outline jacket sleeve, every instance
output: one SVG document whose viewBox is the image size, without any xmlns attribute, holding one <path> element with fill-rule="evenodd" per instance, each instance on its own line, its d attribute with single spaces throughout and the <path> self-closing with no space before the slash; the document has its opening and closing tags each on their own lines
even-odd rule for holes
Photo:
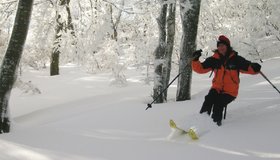
<svg viewBox="0 0 280 160">
<path fill-rule="evenodd" d="M 247 60 L 244 58 L 240 56 L 238 56 L 238 65 L 241 73 L 250 74 L 255 75 L 253 74 L 257 74 L 260 72 L 255 72 L 251 66 L 252 62 Z"/>
<path fill-rule="evenodd" d="M 192 61 L 192 67 L 194 71 L 200 74 L 206 73 L 212 70 L 212 68 L 214 68 L 213 60 L 214 58 L 212 57 L 207 58 L 202 64 L 199 60 L 195 61 Z"/>
</svg>

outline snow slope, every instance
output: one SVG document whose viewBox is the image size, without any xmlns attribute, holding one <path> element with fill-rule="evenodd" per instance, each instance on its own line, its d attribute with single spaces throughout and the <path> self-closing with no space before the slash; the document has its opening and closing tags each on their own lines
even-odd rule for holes
<svg viewBox="0 0 280 160">
<path fill-rule="evenodd" d="M 146 85 L 141 81 L 145 75 L 135 69 L 127 70 L 128 80 L 128 86 L 122 88 L 109 85 L 112 75 L 108 74 L 92 75 L 85 73 L 74 65 L 62 66 L 61 76 L 49 77 L 48 70 L 26 72 L 22 78 L 25 82 L 31 80 L 43 93 L 39 95 L 25 95 L 18 89 L 13 90 L 10 107 L 14 123 L 13 133 L 0 135 L 0 160 L 135 160 L 156 159 L 167 160 L 171 159 L 182 160 L 188 159 L 197 160 L 201 159 L 230 160 L 280 159 L 280 142 L 279 138 L 280 132 L 280 96 L 261 76 L 242 75 L 241 80 L 240 94 L 237 100 L 228 106 L 228 113 L 222 127 L 211 126 L 213 123 L 197 120 L 201 116 L 198 112 L 211 83 L 210 74 L 200 75 L 194 74 L 194 78 L 192 91 L 193 97 L 192 101 L 174 102 L 176 89 L 174 84 L 169 91 L 170 103 L 162 104 L 155 104 L 152 109 L 145 111 L 146 105 L 150 100 L 152 86 Z M 197 128 L 203 133 L 199 141 L 193 141 L 185 137 L 169 141 L 168 136 L 171 131 L 167 122 L 172 118 L 182 126 L 188 126 L 197 124 L 204 125 L 206 128 Z M 263 63 L 263 71 L 280 89 L 280 59 L 273 59 Z"/>
</svg>

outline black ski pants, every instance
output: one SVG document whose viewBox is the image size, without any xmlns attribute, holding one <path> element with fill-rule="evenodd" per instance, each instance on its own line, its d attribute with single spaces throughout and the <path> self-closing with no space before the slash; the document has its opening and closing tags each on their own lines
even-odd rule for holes
<svg viewBox="0 0 280 160">
<path fill-rule="evenodd" d="M 209 94 L 205 96 L 205 100 L 200 111 L 200 113 L 202 113 L 206 112 L 210 115 L 211 115 L 211 111 L 213 112 L 211 117 L 212 117 L 214 122 L 220 122 L 222 121 L 223 113 L 224 108 L 226 108 L 228 104 L 232 102 L 236 97 L 234 97 L 228 94 L 224 93 L 219 93 L 214 89 L 210 89 Z"/>
</svg>

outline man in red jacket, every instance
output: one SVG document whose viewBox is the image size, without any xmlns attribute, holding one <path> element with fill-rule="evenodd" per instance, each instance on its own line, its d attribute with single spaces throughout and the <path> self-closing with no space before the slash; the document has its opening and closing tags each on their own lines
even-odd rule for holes
<svg viewBox="0 0 280 160">
<path fill-rule="evenodd" d="M 207 58 L 204 62 L 200 62 L 199 58 L 201 55 L 201 50 L 194 52 L 193 55 L 192 67 L 194 71 L 201 74 L 206 73 L 211 71 L 214 72 L 214 77 L 212 82 L 212 86 L 209 92 L 205 97 L 205 100 L 199 113 L 203 113 L 207 112 L 210 116 L 212 111 L 212 117 L 214 122 L 220 127 L 222 123 L 223 112 L 224 108 L 236 98 L 238 94 L 239 84 L 239 76 L 240 72 L 248 74 L 259 74 L 261 67 L 258 63 L 253 63 L 238 55 L 238 53 L 232 49 L 229 39 L 226 36 L 222 35 L 218 39 L 217 44 L 217 48 L 214 52 L 213 56 Z"/>
</svg>

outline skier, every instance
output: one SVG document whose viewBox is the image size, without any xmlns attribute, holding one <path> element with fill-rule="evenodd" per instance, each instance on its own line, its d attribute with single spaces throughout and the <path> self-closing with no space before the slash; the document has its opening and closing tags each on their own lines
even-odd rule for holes
<svg viewBox="0 0 280 160">
<path fill-rule="evenodd" d="M 261 65 L 257 63 L 253 63 L 238 55 L 238 53 L 231 47 L 230 40 L 226 36 L 222 35 L 218 37 L 217 45 L 217 49 L 213 51 L 214 55 L 208 58 L 203 62 L 199 62 L 199 58 L 201 55 L 202 50 L 194 51 L 193 56 L 192 67 L 194 71 L 200 74 L 206 73 L 211 71 L 214 72 L 214 77 L 212 81 L 212 86 L 209 92 L 205 97 L 205 100 L 200 111 L 201 114 L 207 112 L 210 116 L 212 110 L 212 119 L 218 126 L 222 126 L 223 111 L 225 107 L 225 115 L 227 105 L 232 102 L 236 98 L 238 94 L 239 84 L 240 81 L 239 76 L 240 72 L 248 74 L 258 74 L 261 69 Z"/>
</svg>

